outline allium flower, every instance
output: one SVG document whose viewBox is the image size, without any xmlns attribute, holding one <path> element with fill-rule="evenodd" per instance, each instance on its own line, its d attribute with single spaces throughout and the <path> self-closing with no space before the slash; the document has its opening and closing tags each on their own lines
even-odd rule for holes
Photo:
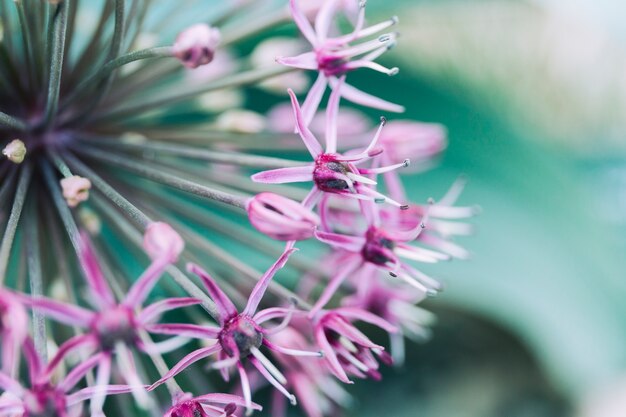
<svg viewBox="0 0 626 417">
<path fill-rule="evenodd" d="M 128 398 L 151 415 L 161 415 L 175 400 L 166 417 L 229 416 L 260 409 L 252 400 L 251 380 L 263 380 L 292 403 L 296 392 L 307 415 L 321 417 L 349 405 L 342 383 L 350 377 L 378 377 L 378 361 L 389 362 L 387 353 L 353 324 L 365 320 L 389 332 L 395 347 L 401 334 L 414 337 L 427 322 L 415 318 L 415 303 L 439 286 L 409 263 L 467 257 L 468 252 L 451 239 L 472 230 L 463 220 L 477 212 L 475 208 L 454 206 L 464 184 L 458 183 L 434 205 L 412 203 L 398 176 L 413 158 L 422 170 L 444 146 L 443 129 L 410 121 L 391 122 L 387 131 L 384 118 L 375 133 L 369 132 L 372 122 L 364 115 L 340 108 L 340 98 L 387 111 L 402 111 L 402 107 L 362 92 L 344 82 L 353 70 L 367 68 L 393 75 L 398 69 L 383 67 L 374 61 L 396 43 L 396 33 L 384 33 L 397 19 L 365 27 L 364 1 L 332 0 L 308 2 L 303 13 L 295 0 L 265 9 L 248 0 L 215 2 L 209 8 L 203 0 L 157 2 L 133 0 L 90 1 L 0 1 L 2 38 L 0 46 L 0 229 L 0 417 L 79 417 L 82 401 L 90 400 L 90 416 L 102 417 L 112 401 L 125 408 Z M 314 161 L 282 157 L 296 140 L 291 117 L 263 114 L 269 103 L 247 108 L 250 89 L 289 90 L 298 133 Z M 267 66 L 268 55 L 291 55 L 299 41 L 276 38 L 277 28 L 287 25 L 299 28 L 314 50 Z M 213 393 L 208 383 L 216 369 L 227 379 L 235 366 L 243 396 Z M 314 236 L 335 246 L 332 252 L 320 258 L 314 250 L 292 258 L 294 244 Z M 288 262 L 300 271 L 292 289 L 272 277 Z M 217 356 L 200 382 L 185 367 L 211 355 Z M 252 252 L 278 259 L 264 275 L 252 268 Z M 351 33 L 340 35 L 335 15 L 345 15 L 355 28 Z M 266 186 L 264 183 L 313 182 L 310 193 L 294 186 Z M 384 286 L 380 271 L 401 276 L 414 287 L 399 280 Z M 332 89 L 324 117 L 318 111 L 327 86 Z M 218 324 L 207 326 L 197 312 L 202 307 Z M 318 78 L 307 92 L 308 73 L 297 68 L 317 71 Z M 195 350 L 186 345 L 192 338 L 211 344 Z M 174 352 L 185 359 L 176 364 L 161 354 Z M 308 96 L 301 109 L 293 89 Z M 194 388 L 193 394 L 184 394 L 178 383 Z M 169 396 L 154 387 L 165 383 Z"/>
<path fill-rule="evenodd" d="M 365 1 L 359 3 L 360 11 L 353 33 L 335 37 L 329 37 L 333 18 L 340 4 L 341 0 L 330 0 L 324 2 L 315 18 L 314 28 L 300 9 L 297 0 L 290 0 L 290 9 L 294 20 L 303 36 L 314 46 L 312 51 L 293 57 L 278 57 L 277 62 L 290 67 L 319 71 L 318 77 L 308 94 L 302 108 L 303 124 L 307 126 L 311 121 L 319 105 L 326 88 L 330 84 L 333 89 L 337 87 L 339 77 L 358 68 L 369 68 L 392 76 L 398 72 L 398 68 L 386 68 L 373 61 L 395 45 L 396 37 L 395 33 L 386 33 L 368 41 L 353 45 L 351 43 L 377 34 L 398 23 L 396 17 L 376 25 L 364 29 Z M 366 106 L 394 112 L 403 112 L 404 108 L 361 91 L 351 86 L 347 85 L 342 88 L 342 96 L 350 101 Z"/>
</svg>

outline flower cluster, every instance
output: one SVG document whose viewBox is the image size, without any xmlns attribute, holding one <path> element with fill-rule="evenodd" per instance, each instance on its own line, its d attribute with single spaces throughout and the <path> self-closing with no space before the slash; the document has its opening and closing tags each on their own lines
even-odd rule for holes
<svg viewBox="0 0 626 417">
<path fill-rule="evenodd" d="M 440 125 L 382 118 L 374 128 L 358 110 L 342 108 L 342 100 L 387 112 L 402 112 L 404 108 L 358 89 L 348 82 L 352 71 L 370 69 L 391 76 L 399 72 L 375 61 L 395 44 L 397 17 L 367 26 L 364 1 L 335 0 L 297 1 L 270 12 L 249 1 L 223 1 L 207 14 L 202 0 L 190 0 L 191 17 L 175 2 L 119 0 L 95 4 L 73 0 L 39 2 L 0 0 L 2 38 L 0 45 L 0 139 L 3 147 L 0 167 L 0 417 L 65 417 L 125 415 L 131 407 L 167 417 L 229 417 L 261 411 L 255 392 L 269 386 L 276 393 L 272 415 L 283 415 L 287 404 L 300 405 L 306 416 L 324 417 L 352 403 L 345 386 L 358 378 L 381 379 L 380 366 L 403 362 L 404 338 L 426 338 L 433 316 L 416 304 L 442 290 L 442 285 L 417 265 L 467 257 L 469 253 L 452 239 L 470 233 L 471 226 L 461 221 L 475 215 L 476 208 L 454 206 L 465 184 L 461 178 L 440 200 L 417 204 L 406 193 L 399 174 L 428 168 L 446 146 L 445 131 Z M 238 47 L 277 27 L 294 23 L 306 42 L 268 38 L 247 58 Z M 250 88 L 290 98 L 265 116 L 243 107 Z M 235 378 L 232 393 L 217 393 L 208 376 L 216 373 L 226 381 Z M 363 323 L 389 334 L 391 350 L 362 331 Z M 326 248 L 321 259 L 295 248 L 308 239 Z M 253 252 L 272 265 L 262 274 L 246 261 Z M 284 149 L 308 151 L 310 161 L 283 159 Z M 317 73 L 311 88 L 300 68 Z M 297 277 L 289 287 L 277 275 Z M 269 60 L 257 58 L 270 50 L 277 52 Z M 182 32 L 169 34 L 179 19 Z M 304 189 L 287 183 L 309 183 Z M 95 24 L 85 16 L 98 16 Z"/>
</svg>

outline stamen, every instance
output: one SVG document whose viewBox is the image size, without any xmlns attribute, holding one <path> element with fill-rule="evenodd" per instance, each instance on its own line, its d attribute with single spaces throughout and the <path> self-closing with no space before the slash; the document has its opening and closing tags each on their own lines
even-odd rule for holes
<svg viewBox="0 0 626 417">
<path fill-rule="evenodd" d="M 6 145 L 2 151 L 2 154 L 6 156 L 8 160 L 14 163 L 19 164 L 23 162 L 25 158 L 27 151 L 26 147 L 23 141 L 19 139 L 15 139 Z"/>
</svg>

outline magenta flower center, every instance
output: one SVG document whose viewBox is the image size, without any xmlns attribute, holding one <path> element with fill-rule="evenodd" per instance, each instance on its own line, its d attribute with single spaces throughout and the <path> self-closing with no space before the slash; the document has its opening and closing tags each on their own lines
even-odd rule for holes
<svg viewBox="0 0 626 417">
<path fill-rule="evenodd" d="M 263 337 L 256 324 L 249 316 L 238 315 L 226 322 L 218 337 L 218 339 L 225 353 L 230 357 L 235 356 L 238 350 L 240 358 L 246 357 L 250 355 L 252 349 L 260 347 L 263 341 Z"/>
<path fill-rule="evenodd" d="M 174 410 L 171 411 L 170 416 L 173 417 L 208 417 L 208 416 L 200 404 L 196 401 L 188 401 L 177 405 Z"/>
<path fill-rule="evenodd" d="M 117 306 L 116 308 L 100 313 L 94 320 L 92 324 L 93 331 L 98 337 L 100 343 L 103 350 L 112 350 L 116 344 L 120 342 L 130 346 L 135 345 L 138 339 L 136 330 L 137 326 L 134 318 L 134 314 L 130 308 L 123 306 Z"/>
<path fill-rule="evenodd" d="M 66 402 L 64 393 L 49 384 L 44 384 L 42 385 L 37 385 L 27 392 L 24 399 L 25 411 L 23 417 L 58 417 L 66 415 Z"/>
<path fill-rule="evenodd" d="M 377 265 L 384 265 L 393 260 L 390 256 L 391 252 L 395 247 L 395 242 L 386 237 L 379 229 L 372 227 L 366 232 L 366 242 L 361 251 L 363 258 L 367 261 Z"/>
<path fill-rule="evenodd" d="M 349 188 L 348 184 L 344 178 L 350 172 L 352 172 L 350 165 L 347 163 L 338 161 L 334 155 L 330 154 L 322 154 L 315 160 L 315 167 L 313 173 L 313 179 L 317 187 L 322 191 L 338 193 Z"/>
<path fill-rule="evenodd" d="M 318 64 L 318 69 L 324 73 L 327 77 L 334 76 L 339 76 L 347 72 L 349 70 L 346 66 L 347 60 L 343 58 L 339 58 L 328 52 L 323 50 L 316 51 Z"/>
</svg>

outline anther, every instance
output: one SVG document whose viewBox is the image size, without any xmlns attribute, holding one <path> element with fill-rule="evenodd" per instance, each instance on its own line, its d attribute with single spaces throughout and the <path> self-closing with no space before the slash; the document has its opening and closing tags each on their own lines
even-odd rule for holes
<svg viewBox="0 0 626 417">
<path fill-rule="evenodd" d="M 382 116 L 380 118 L 380 122 L 382 126 L 385 126 L 387 124 L 387 120 L 386 117 Z"/>
<path fill-rule="evenodd" d="M 11 162 L 18 164 L 22 163 L 25 157 L 27 150 L 25 146 L 24 142 L 19 139 L 14 139 L 2 150 L 2 154 L 6 156 Z"/>
<path fill-rule="evenodd" d="M 398 74 L 399 72 L 399 68 L 397 67 L 393 67 L 395 68 L 391 68 L 388 73 L 389 76 L 394 76 Z"/>
<path fill-rule="evenodd" d="M 410 163 L 410 158 L 409 160 L 408 158 L 404 160 L 403 163 L 405 168 L 408 167 L 409 167 Z"/>
<path fill-rule="evenodd" d="M 407 204 L 403 205 L 401 205 L 400 208 L 400 210 L 407 210 L 409 209 L 409 205 Z"/>
</svg>

